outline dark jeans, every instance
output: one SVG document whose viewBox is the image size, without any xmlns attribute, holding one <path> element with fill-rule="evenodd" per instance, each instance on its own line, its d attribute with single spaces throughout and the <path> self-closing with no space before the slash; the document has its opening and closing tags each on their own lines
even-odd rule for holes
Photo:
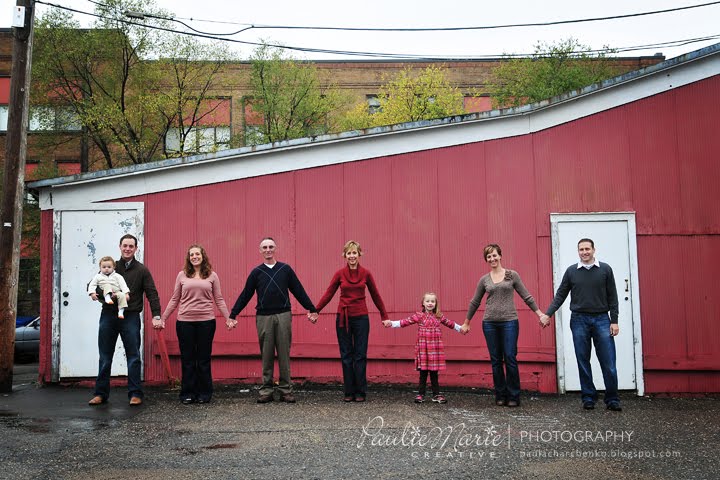
<svg viewBox="0 0 720 480">
<path fill-rule="evenodd" d="M 591 351 L 591 339 L 594 346 L 601 368 L 605 385 L 605 394 L 604 399 L 605 403 L 619 402 L 618 391 L 618 383 L 616 365 L 616 353 L 614 339 L 610 334 L 610 320 L 608 314 L 585 314 L 572 312 L 570 326 L 572 333 L 580 380 L 582 397 L 583 402 L 596 402 L 598 397 L 593 378 L 590 361 Z"/>
<path fill-rule="evenodd" d="M 216 326 L 216 319 L 204 321 L 176 321 L 176 329 L 181 357 L 182 375 L 180 397 L 182 399 L 190 398 L 207 402 L 211 400 L 213 389 L 211 369 L 211 359 L 212 347 Z"/>
<path fill-rule="evenodd" d="M 483 321 L 483 330 L 490 356 L 492 368 L 495 394 L 496 400 L 519 401 L 520 393 L 520 379 L 517 361 L 517 343 L 519 332 L 519 323 L 517 319 L 509 321 Z"/>
<path fill-rule="evenodd" d="M 336 316 L 336 330 L 342 364 L 345 396 L 365 397 L 367 390 L 366 368 L 367 364 L 367 352 L 369 332 L 369 317 L 365 315 L 348 318 L 348 329 L 339 327 L 340 315 Z"/>
<path fill-rule="evenodd" d="M 141 386 L 141 373 L 142 365 L 140 355 L 140 346 L 141 342 L 140 335 L 141 320 L 138 312 L 125 312 L 125 319 L 117 319 L 117 310 L 113 311 L 103 310 L 100 315 L 98 334 L 99 366 L 98 376 L 96 380 L 94 395 L 100 396 L 106 401 L 110 396 L 110 378 L 113 358 L 118 336 L 121 337 L 127 361 L 128 378 L 127 376 L 128 398 L 136 397 L 143 398 L 143 392 Z"/>
<path fill-rule="evenodd" d="M 439 395 L 439 388 L 438 371 L 420 370 L 419 386 L 418 393 L 421 395 L 425 395 L 426 391 L 427 379 L 429 373 L 431 381 L 431 386 L 433 395 Z"/>
</svg>

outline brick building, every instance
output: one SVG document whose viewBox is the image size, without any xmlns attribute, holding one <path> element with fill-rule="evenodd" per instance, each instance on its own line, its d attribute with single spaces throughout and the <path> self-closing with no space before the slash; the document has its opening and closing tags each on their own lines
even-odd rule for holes
<svg viewBox="0 0 720 480">
<path fill-rule="evenodd" d="M 367 101 L 371 106 L 386 78 L 393 78 L 404 68 L 410 65 L 415 69 L 421 70 L 432 64 L 447 65 L 449 81 L 465 95 L 465 108 L 468 113 L 491 110 L 491 104 L 487 89 L 490 73 L 502 59 L 477 60 L 459 60 L 418 61 L 408 62 L 367 60 L 333 61 L 312 61 L 318 68 L 321 81 L 332 84 L 355 103 Z M 262 122 L 250 109 L 250 62 L 237 62 L 224 67 L 220 74 L 222 88 L 209 93 L 217 105 L 212 122 L 205 130 L 215 141 L 220 150 L 229 148 L 229 137 L 245 133 Z M 54 120 L 48 129 L 47 122 L 36 121 L 31 107 L 27 172 L 31 173 L 41 160 L 52 160 L 66 175 L 80 172 L 81 156 L 81 125 L 72 119 L 72 113 L 63 111 L 61 107 L 55 107 Z M 12 31 L 6 28 L 0 30 L 0 158 L 4 158 L 4 140 L 9 102 L 12 38 Z M 664 61 L 664 56 L 657 55 L 650 57 L 622 57 L 614 60 L 619 73 L 632 71 Z M 90 171 L 105 168 L 91 144 L 88 151 L 89 159 L 88 163 Z M 165 140 L 166 145 L 174 141 L 170 134 Z"/>
</svg>

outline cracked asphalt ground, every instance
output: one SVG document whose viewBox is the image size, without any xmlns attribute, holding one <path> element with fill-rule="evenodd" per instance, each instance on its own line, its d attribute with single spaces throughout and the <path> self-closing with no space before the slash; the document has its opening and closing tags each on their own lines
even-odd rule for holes
<svg viewBox="0 0 720 480">
<path fill-rule="evenodd" d="M 430 402 L 415 405 L 411 386 L 371 388 L 367 403 L 344 404 L 339 386 L 298 386 L 296 404 L 257 404 L 253 386 L 218 386 L 212 403 L 205 405 L 181 405 L 174 390 L 147 387 L 145 404 L 130 408 L 123 388 L 114 388 L 109 403 L 94 408 L 86 404 L 92 393 L 88 388 L 37 385 L 20 371 L 12 394 L 0 396 L 0 479 L 152 479 L 163 478 L 182 479 L 443 478 L 544 479 L 584 478 L 643 479 L 717 479 L 720 466 L 717 450 L 720 439 L 720 400 L 716 398 L 642 398 L 628 394 L 622 396 L 624 412 L 611 412 L 601 408 L 584 412 L 576 395 L 540 396 L 524 393 L 521 408 L 496 407 L 488 391 L 447 390 L 448 404 L 442 405 Z"/>
</svg>

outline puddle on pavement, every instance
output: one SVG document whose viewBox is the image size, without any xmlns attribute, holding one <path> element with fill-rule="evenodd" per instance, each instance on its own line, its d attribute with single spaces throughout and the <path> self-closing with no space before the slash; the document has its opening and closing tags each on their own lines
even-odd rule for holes
<svg viewBox="0 0 720 480">
<path fill-rule="evenodd" d="M 62 428 L 72 433 L 76 432 L 80 433 L 96 431 L 114 427 L 121 423 L 116 420 L 112 420 L 104 419 L 100 420 L 94 419 L 53 419 L 41 417 L 39 418 L 28 418 L 22 417 L 15 413 L 0 412 L 0 423 L 9 428 L 20 429 L 24 429 L 32 433 L 49 433 L 54 430 Z"/>
<path fill-rule="evenodd" d="M 97 431 L 118 426 L 121 422 L 111 419 L 70 419 L 66 422 L 70 426 L 71 430 L 83 432 Z"/>
</svg>

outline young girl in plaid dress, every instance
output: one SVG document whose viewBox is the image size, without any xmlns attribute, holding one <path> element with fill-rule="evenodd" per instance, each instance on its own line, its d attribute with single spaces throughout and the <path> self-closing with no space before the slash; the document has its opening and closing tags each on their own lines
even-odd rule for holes
<svg viewBox="0 0 720 480">
<path fill-rule="evenodd" d="M 415 350 L 415 365 L 420 374 L 418 394 L 415 398 L 415 403 L 423 403 L 425 395 L 428 373 L 430 376 L 433 395 L 432 402 L 446 403 L 446 398 L 439 393 L 438 372 L 446 368 L 444 349 L 442 339 L 441 324 L 458 332 L 462 331 L 461 326 L 445 317 L 440 311 L 436 294 L 428 292 L 424 294 L 422 304 L 423 310 L 405 319 L 395 321 L 387 320 L 383 321 L 384 327 L 400 328 L 415 324 L 419 325 Z"/>
</svg>

